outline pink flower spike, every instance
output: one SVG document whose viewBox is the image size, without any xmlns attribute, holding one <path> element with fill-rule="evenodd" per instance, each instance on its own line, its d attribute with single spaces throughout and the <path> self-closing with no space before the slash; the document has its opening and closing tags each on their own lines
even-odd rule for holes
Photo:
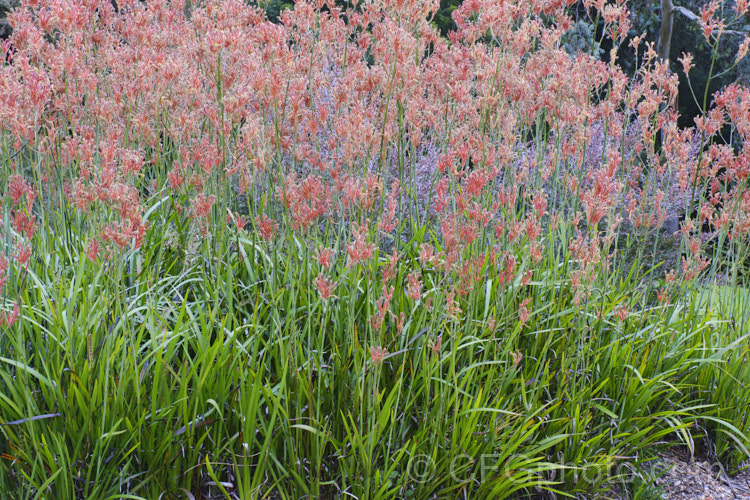
<svg viewBox="0 0 750 500">
<path fill-rule="evenodd" d="M 735 64 L 738 64 L 747 54 L 750 47 L 750 35 L 746 35 L 743 41 L 740 45 L 735 59 Z"/>
<path fill-rule="evenodd" d="M 207 196 L 204 194 L 200 194 L 195 199 L 193 207 L 195 216 L 201 219 L 207 219 L 210 215 L 212 207 L 216 200 L 216 196 L 214 195 Z"/>
<path fill-rule="evenodd" d="M 100 245 L 99 241 L 95 239 L 92 239 L 87 242 L 86 255 L 89 260 L 93 262 L 97 259 L 99 253 Z"/>
<path fill-rule="evenodd" d="M 371 346 L 370 348 L 371 362 L 376 365 L 380 365 L 383 361 L 389 354 L 387 350 L 381 347 L 375 347 Z"/>
<path fill-rule="evenodd" d="M 30 185 L 22 176 L 15 174 L 17 175 L 11 175 L 8 180 L 8 192 L 11 198 L 12 205 L 17 206 L 24 195 L 28 193 L 31 198 L 35 195 L 33 189 Z"/>
<path fill-rule="evenodd" d="M 324 248 L 320 245 L 316 253 L 316 259 L 321 266 L 325 269 L 329 269 L 331 265 L 331 262 L 335 252 L 332 248 Z"/>
<path fill-rule="evenodd" d="M 323 300 L 328 300 L 328 299 L 337 296 L 333 293 L 336 288 L 336 284 L 329 278 L 325 277 L 320 272 L 314 281 L 314 283 L 320 295 Z"/>
<path fill-rule="evenodd" d="M 683 52 L 681 57 L 677 60 L 682 64 L 683 70 L 686 76 L 688 75 L 690 70 L 693 66 L 692 62 L 693 58 L 691 54 L 687 54 Z"/>
<path fill-rule="evenodd" d="M 735 10 L 738 16 L 744 16 L 747 11 L 750 4 L 749 0 L 736 0 L 735 5 Z"/>
<path fill-rule="evenodd" d="M 7 272 L 9 265 L 9 261 L 1 251 L 0 254 L 0 292 L 5 284 L 8 278 Z"/>
<path fill-rule="evenodd" d="M 519 320 L 522 327 L 529 321 L 530 315 L 527 306 L 531 302 L 532 298 L 527 298 L 520 304 L 519 309 Z"/>
<path fill-rule="evenodd" d="M 12 224 L 17 231 L 24 234 L 28 239 L 32 238 L 37 226 L 36 227 L 35 215 L 28 216 L 21 210 L 16 210 L 12 211 L 13 217 Z"/>
<path fill-rule="evenodd" d="M 238 231 L 244 230 L 245 227 L 248 221 L 248 217 L 240 214 L 236 212 L 227 212 L 227 224 L 234 224 Z"/>
<path fill-rule="evenodd" d="M 31 247 L 21 242 L 18 242 L 16 248 L 16 253 L 15 257 L 16 259 L 22 267 L 26 268 L 28 264 L 29 259 L 31 255 Z"/>
<path fill-rule="evenodd" d="M 628 316 L 629 312 L 627 307 L 625 306 L 621 306 L 616 309 L 616 310 L 614 314 L 617 319 L 621 322 L 625 320 Z"/>
<path fill-rule="evenodd" d="M 13 311 L 9 314 L 7 311 L 0 313 L 0 327 L 9 327 L 13 325 L 17 321 L 20 316 L 20 307 L 18 301 L 14 305 Z"/>
<path fill-rule="evenodd" d="M 417 301 L 421 297 L 422 289 L 422 285 L 418 271 L 413 271 L 407 276 L 408 282 L 407 289 L 407 293 L 411 300 Z"/>
<path fill-rule="evenodd" d="M 270 218 L 265 214 L 262 215 L 262 217 L 257 215 L 255 221 L 259 232 L 261 236 L 264 240 L 269 241 L 273 238 L 278 230 L 278 224 L 274 220 Z"/>
<path fill-rule="evenodd" d="M 513 368 L 516 368 L 520 363 L 523 358 L 523 354 L 519 351 L 521 350 L 517 350 L 514 352 L 510 353 L 512 358 Z"/>
<path fill-rule="evenodd" d="M 442 342 L 442 336 L 438 336 L 437 340 L 431 348 L 434 355 L 438 355 L 440 351 Z"/>
<path fill-rule="evenodd" d="M 347 250 L 349 257 L 349 261 L 348 266 L 351 267 L 370 258 L 376 248 L 374 244 L 365 242 L 364 235 L 360 235 L 355 241 L 347 246 Z"/>
</svg>

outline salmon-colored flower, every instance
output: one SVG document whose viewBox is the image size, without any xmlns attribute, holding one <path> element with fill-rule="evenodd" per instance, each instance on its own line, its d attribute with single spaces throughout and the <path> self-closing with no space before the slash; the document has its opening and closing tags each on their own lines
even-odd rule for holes
<svg viewBox="0 0 750 500">
<path fill-rule="evenodd" d="M 27 268 L 29 259 L 31 255 L 31 246 L 27 245 L 22 242 L 18 242 L 16 248 L 16 253 L 15 258 L 23 268 Z"/>
<path fill-rule="evenodd" d="M 438 356 L 441 348 L 442 340 L 442 334 L 440 337 L 439 335 L 437 339 L 434 343 L 431 348 L 434 355 Z"/>
<path fill-rule="evenodd" d="M 25 235 L 26 238 L 30 240 L 33 236 L 37 227 L 36 222 L 36 217 L 33 215 L 29 216 L 22 210 L 16 210 L 12 211 L 13 217 L 12 224 L 17 231 Z"/>
<path fill-rule="evenodd" d="M 255 222 L 259 232 L 261 236 L 264 240 L 269 241 L 275 236 L 278 230 L 278 223 L 269 217 L 265 213 L 260 216 L 256 216 Z"/>
<path fill-rule="evenodd" d="M 692 54 L 687 53 L 687 54 L 683 52 L 681 57 L 678 59 L 682 66 L 684 72 L 687 77 L 689 73 L 693 66 L 693 59 Z"/>
<path fill-rule="evenodd" d="M 86 251 L 86 255 L 89 260 L 93 262 L 97 259 L 99 253 L 100 247 L 100 243 L 98 239 L 91 239 L 87 242 Z"/>
<path fill-rule="evenodd" d="M 20 307 L 18 302 L 16 302 L 11 312 L 4 311 L 0 313 L 0 327 L 4 327 L 8 328 L 16 322 L 20 316 Z"/>
<path fill-rule="evenodd" d="M 196 217 L 200 219 L 205 220 L 210 216 L 211 209 L 216 200 L 216 195 L 211 195 L 207 196 L 201 192 L 196 198 L 193 203 L 193 212 Z"/>
<path fill-rule="evenodd" d="M 623 305 L 622 305 L 615 310 L 615 316 L 619 321 L 623 321 L 628 317 L 629 311 L 627 307 Z"/>
<path fill-rule="evenodd" d="M 331 265 L 332 259 L 335 254 L 334 249 L 330 248 L 324 248 L 320 245 L 316 253 L 316 259 L 321 266 L 325 269 L 329 269 Z"/>
<path fill-rule="evenodd" d="M 462 316 L 462 311 L 459 303 L 455 298 L 456 295 L 454 291 L 451 290 L 446 293 L 446 313 L 450 318 L 458 320 Z"/>
<path fill-rule="evenodd" d="M 233 213 L 228 211 L 227 216 L 227 224 L 233 224 L 238 231 L 243 231 L 248 222 L 248 217 L 244 215 L 240 215 L 240 214 L 236 212 Z"/>
<path fill-rule="evenodd" d="M 516 350 L 515 352 L 511 352 L 510 354 L 512 359 L 513 368 L 515 368 L 519 365 L 523 358 L 523 354 L 519 351 L 521 350 Z"/>
<path fill-rule="evenodd" d="M 407 277 L 408 282 L 407 289 L 407 294 L 411 300 L 417 301 L 421 297 L 422 289 L 422 283 L 419 276 L 419 272 L 415 270 L 410 273 Z"/>
<path fill-rule="evenodd" d="M 182 186 L 185 180 L 184 177 L 180 173 L 179 169 L 175 166 L 167 175 L 167 179 L 172 189 L 177 189 Z"/>
<path fill-rule="evenodd" d="M 528 304 L 531 302 L 532 298 L 528 298 L 523 300 L 519 306 L 518 312 L 519 314 L 519 321 L 521 326 L 524 326 L 528 321 L 530 319 L 530 315 L 528 309 Z"/>
<path fill-rule="evenodd" d="M 314 282 L 320 296 L 324 300 L 328 300 L 328 299 L 337 296 L 333 293 L 336 288 L 336 284 L 330 278 L 324 277 L 322 273 L 319 273 Z"/>
<path fill-rule="evenodd" d="M 743 41 L 740 45 L 735 59 L 735 64 L 738 64 L 747 54 L 750 47 L 750 35 L 746 35 Z"/>
<path fill-rule="evenodd" d="M 367 233 L 361 228 L 355 227 L 355 240 L 351 243 L 347 245 L 347 250 L 349 258 L 348 266 L 351 267 L 363 261 L 370 259 L 376 248 L 375 245 L 366 241 Z"/>
<path fill-rule="evenodd" d="M 34 194 L 34 191 L 30 184 L 20 175 L 14 174 L 9 177 L 8 182 L 8 193 L 10 196 L 12 205 L 18 205 L 22 197 L 28 193 L 31 198 Z"/>
<path fill-rule="evenodd" d="M 8 277 L 8 272 L 9 262 L 4 253 L 0 252 L 0 292 L 7 281 Z"/>
<path fill-rule="evenodd" d="M 389 354 L 387 350 L 381 347 L 377 347 L 371 346 L 370 349 L 371 362 L 375 365 L 380 365 Z"/>
</svg>

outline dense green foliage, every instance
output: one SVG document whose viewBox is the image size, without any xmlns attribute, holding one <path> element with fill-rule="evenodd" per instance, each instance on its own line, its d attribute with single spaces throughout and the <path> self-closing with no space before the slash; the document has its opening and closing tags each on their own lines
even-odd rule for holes
<svg viewBox="0 0 750 500">
<path fill-rule="evenodd" d="M 463 494 L 507 498 L 517 489 L 547 488 L 572 494 L 618 491 L 636 498 L 653 498 L 649 461 L 664 448 L 681 443 L 697 453 L 710 448 L 733 470 L 746 456 L 748 425 L 744 404 L 750 397 L 747 332 L 750 306 L 746 295 L 683 290 L 669 307 L 652 305 L 651 289 L 638 283 L 634 275 L 612 276 L 589 302 L 576 306 L 564 276 L 566 265 L 550 254 L 544 261 L 545 272 L 524 288 L 519 280 L 508 286 L 487 266 L 488 280 L 456 304 L 464 314 L 454 318 L 444 299 L 436 298 L 429 310 L 407 297 L 407 275 L 419 267 L 419 244 L 433 239 L 422 229 L 397 248 L 403 263 L 394 282 L 393 314 L 407 314 L 402 332 L 384 330 L 383 343 L 391 352 L 381 364 L 371 363 L 370 334 L 362 318 L 378 307 L 380 277 L 390 259 L 383 255 L 364 268 L 352 270 L 331 299 L 322 301 L 312 280 L 316 272 L 309 250 L 293 238 L 267 248 L 254 238 L 223 231 L 204 243 L 172 208 L 180 201 L 161 192 L 143 248 L 120 261 L 102 265 L 88 261 L 76 226 L 68 232 L 41 231 L 38 257 L 18 279 L 25 282 L 23 322 L 1 335 L 3 437 L 0 488 L 28 498 L 42 492 L 58 498 L 154 498 L 192 491 L 197 498 L 231 491 L 243 498 L 267 495 L 286 498 L 340 496 L 344 490 L 361 498 L 445 498 Z M 190 251 L 168 253 L 163 229 L 169 225 L 188 232 Z M 66 215 L 49 213 L 50 228 L 68 225 Z M 425 267 L 426 289 L 442 286 Z M 516 311 L 524 301 L 530 318 L 521 324 Z M 618 314 L 623 308 L 631 311 L 623 321 Z"/>
</svg>

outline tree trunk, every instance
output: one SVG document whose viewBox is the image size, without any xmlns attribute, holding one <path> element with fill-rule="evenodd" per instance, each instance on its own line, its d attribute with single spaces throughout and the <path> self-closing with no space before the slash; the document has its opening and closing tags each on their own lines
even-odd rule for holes
<svg viewBox="0 0 750 500">
<path fill-rule="evenodd" d="M 671 0 L 661 0 L 661 15 L 662 21 L 658 47 L 658 53 L 661 60 L 669 65 L 672 31 L 673 31 L 673 22 L 675 7 Z"/>
</svg>

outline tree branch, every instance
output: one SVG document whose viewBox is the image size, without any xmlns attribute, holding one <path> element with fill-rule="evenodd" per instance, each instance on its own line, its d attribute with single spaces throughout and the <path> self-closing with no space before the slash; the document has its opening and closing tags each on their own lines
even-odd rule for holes
<svg viewBox="0 0 750 500">
<path fill-rule="evenodd" d="M 681 6 L 673 6 L 673 10 L 680 13 L 687 18 L 692 21 L 696 23 L 701 24 L 702 20 L 700 16 L 686 8 Z M 745 36 L 750 33 L 746 31 L 728 30 L 724 29 L 721 33 L 725 34 L 737 36 Z"/>
<path fill-rule="evenodd" d="M 662 21 L 658 45 L 658 53 L 661 60 L 668 64 L 669 62 L 671 44 L 671 40 L 673 29 L 673 16 L 675 7 L 671 0 L 661 0 L 661 13 Z"/>
</svg>

